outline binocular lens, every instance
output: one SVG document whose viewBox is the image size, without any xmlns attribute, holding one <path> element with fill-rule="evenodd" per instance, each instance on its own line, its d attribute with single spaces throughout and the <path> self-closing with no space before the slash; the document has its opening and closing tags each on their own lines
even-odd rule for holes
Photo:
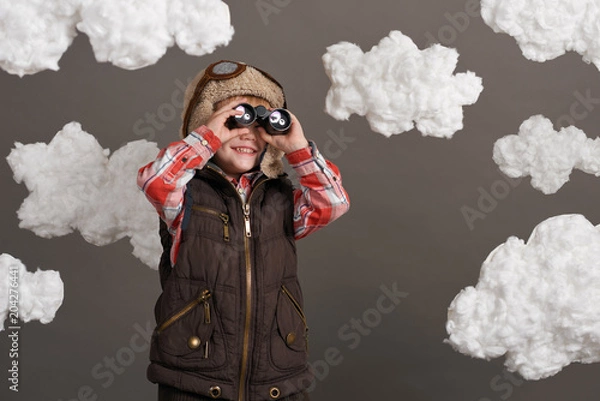
<svg viewBox="0 0 600 401">
<path fill-rule="evenodd" d="M 282 131 L 288 129 L 290 125 L 290 118 L 289 114 L 281 109 L 275 109 L 269 116 L 269 122 L 272 127 L 278 131 Z"/>
<path fill-rule="evenodd" d="M 240 125 L 245 126 L 252 124 L 256 118 L 256 113 L 253 107 L 248 107 L 244 104 L 240 104 L 234 109 L 237 111 L 242 111 L 244 114 L 237 116 L 235 116 L 235 118 Z"/>
<path fill-rule="evenodd" d="M 226 122 L 226 126 L 231 129 L 252 125 L 256 120 L 270 135 L 283 135 L 287 133 L 291 125 L 291 115 L 284 109 L 277 109 L 270 111 L 263 106 L 260 105 L 255 108 L 250 104 L 242 103 L 235 107 L 235 111 L 241 111 L 245 114 L 230 117 Z"/>
</svg>

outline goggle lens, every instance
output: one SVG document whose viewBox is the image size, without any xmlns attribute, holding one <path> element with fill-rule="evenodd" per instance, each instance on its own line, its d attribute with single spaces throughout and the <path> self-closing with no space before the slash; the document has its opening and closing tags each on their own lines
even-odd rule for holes
<svg viewBox="0 0 600 401">
<path fill-rule="evenodd" d="M 227 79 L 235 77 L 242 73 L 245 69 L 246 65 L 238 63 L 231 61 L 220 61 L 208 67 L 206 71 L 206 75 L 211 78 L 217 80 Z"/>
</svg>

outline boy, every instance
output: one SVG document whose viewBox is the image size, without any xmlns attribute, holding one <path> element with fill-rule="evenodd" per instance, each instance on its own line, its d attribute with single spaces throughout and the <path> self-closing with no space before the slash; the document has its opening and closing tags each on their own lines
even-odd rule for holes
<svg viewBox="0 0 600 401">
<path fill-rule="evenodd" d="M 219 399 L 244 401 L 267 400 L 307 400 L 305 390 L 311 383 L 312 378 L 307 365 L 307 329 L 301 291 L 297 276 L 295 240 L 306 236 L 339 217 L 349 209 L 349 202 L 337 167 L 322 158 L 313 142 L 306 141 L 300 122 L 293 114 L 290 130 L 286 135 L 270 135 L 257 123 L 248 127 L 228 128 L 227 120 L 242 113 L 234 109 L 241 103 L 280 109 L 286 105 L 282 86 L 268 74 L 254 67 L 239 62 L 219 61 L 206 68 L 189 84 L 185 95 L 182 134 L 183 139 L 162 150 L 155 161 L 140 169 L 137 183 L 161 216 L 161 236 L 165 250 L 160 265 L 160 274 L 163 291 L 155 306 L 157 325 L 152 338 L 148 379 L 159 384 L 159 400 L 202 400 Z M 280 158 L 284 154 L 299 176 L 301 188 L 294 189 L 284 175 Z"/>
</svg>

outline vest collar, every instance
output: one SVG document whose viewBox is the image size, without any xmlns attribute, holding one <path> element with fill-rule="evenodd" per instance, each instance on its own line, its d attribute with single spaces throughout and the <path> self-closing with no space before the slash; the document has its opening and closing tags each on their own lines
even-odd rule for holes
<svg viewBox="0 0 600 401">
<path fill-rule="evenodd" d="M 224 172 L 215 164 L 209 161 L 204 168 L 196 171 L 195 177 L 207 179 L 212 181 L 214 186 L 222 192 L 230 196 L 238 196 L 235 186 Z M 246 174 L 253 174 L 256 176 L 252 178 L 252 187 L 254 188 L 261 182 L 271 179 L 259 170 L 245 173 Z"/>
</svg>

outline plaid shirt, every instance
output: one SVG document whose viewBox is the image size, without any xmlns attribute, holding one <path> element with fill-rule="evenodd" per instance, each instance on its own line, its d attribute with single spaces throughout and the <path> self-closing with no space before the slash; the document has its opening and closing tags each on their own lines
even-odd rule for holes
<svg viewBox="0 0 600 401">
<path fill-rule="evenodd" d="M 137 180 L 138 186 L 156 209 L 161 218 L 165 221 L 173 238 L 173 244 L 170 257 L 172 266 L 175 265 L 181 234 L 182 214 L 186 184 L 194 177 L 196 169 L 202 169 L 221 146 L 221 140 L 203 125 L 191 133 L 185 139 L 173 143 L 161 150 L 156 159 L 140 169 Z M 349 208 L 349 199 L 342 185 L 340 172 L 334 164 L 324 159 L 316 148 L 315 144 L 311 142 L 309 147 L 297 150 L 286 155 L 287 160 L 299 176 L 301 188 L 294 189 L 294 227 L 296 240 L 305 237 L 330 223 L 345 213 Z M 247 200 L 255 181 L 262 173 L 254 171 L 243 174 L 239 180 L 231 180 L 242 197 Z"/>
</svg>

